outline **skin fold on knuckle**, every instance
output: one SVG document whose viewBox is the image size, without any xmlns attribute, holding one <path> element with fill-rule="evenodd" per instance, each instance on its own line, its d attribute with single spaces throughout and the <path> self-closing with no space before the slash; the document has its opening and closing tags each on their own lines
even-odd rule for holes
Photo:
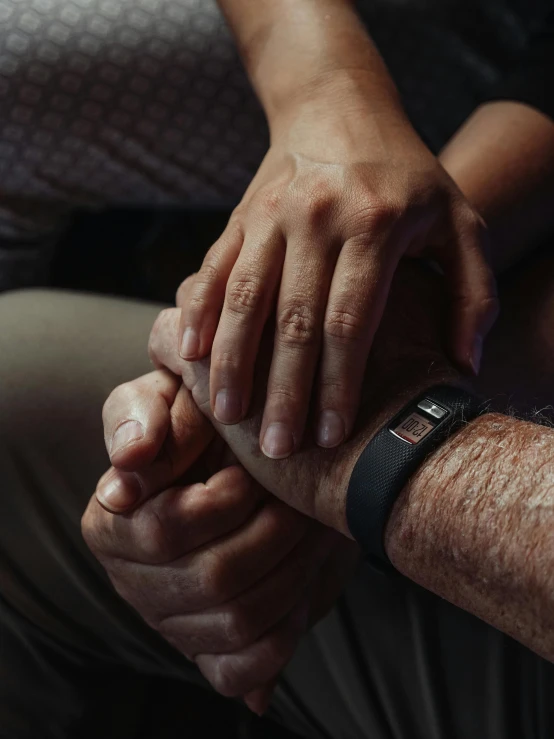
<svg viewBox="0 0 554 739">
<path fill-rule="evenodd" d="M 326 317 L 324 327 L 324 335 L 341 343 L 349 344 L 361 342 L 364 336 L 365 322 L 362 316 L 351 308 L 344 307 L 334 307 L 329 310 Z"/>
<path fill-rule="evenodd" d="M 234 277 L 230 280 L 227 289 L 225 308 L 233 315 L 238 318 L 249 317 L 253 315 L 261 306 L 263 301 L 263 287 L 260 282 L 259 278 L 247 274 Z"/>
<path fill-rule="evenodd" d="M 219 269 L 214 265 L 210 263 L 204 263 L 202 266 L 189 290 L 187 303 L 182 306 L 186 314 L 191 318 L 195 319 L 199 318 L 204 310 L 209 306 L 209 302 L 213 293 L 221 279 L 221 274 Z"/>
<path fill-rule="evenodd" d="M 314 310 L 304 302 L 294 302 L 286 305 L 280 310 L 277 319 L 277 332 L 280 343 L 286 346 L 305 348 L 312 348 L 316 346 L 320 336 L 321 330 L 318 326 Z"/>
<path fill-rule="evenodd" d="M 342 225 L 348 241 L 356 240 L 366 254 L 368 249 L 368 238 L 370 234 L 377 234 L 390 230 L 394 224 L 401 216 L 403 209 L 394 203 L 376 199 L 374 192 L 364 192 L 364 199 L 357 201 L 345 212 Z"/>
</svg>

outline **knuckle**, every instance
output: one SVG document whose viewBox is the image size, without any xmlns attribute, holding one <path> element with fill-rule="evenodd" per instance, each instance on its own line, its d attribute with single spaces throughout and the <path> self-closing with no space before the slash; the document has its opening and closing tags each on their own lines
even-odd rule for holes
<svg viewBox="0 0 554 739">
<path fill-rule="evenodd" d="M 134 520 L 134 528 L 133 537 L 137 544 L 138 552 L 141 561 L 145 563 L 156 564 L 160 564 L 164 562 L 171 561 L 174 557 L 173 549 L 162 518 L 160 514 L 156 509 L 155 504 L 139 510 Z"/>
<path fill-rule="evenodd" d="M 331 215 L 334 207 L 335 199 L 334 195 L 327 183 L 316 183 L 311 185 L 310 189 L 306 192 L 302 194 L 302 215 L 306 222 L 313 227 L 318 227 L 327 221 Z"/>
<path fill-rule="evenodd" d="M 238 651 L 248 646 L 255 638 L 255 634 L 246 611 L 239 604 L 233 604 L 227 611 L 224 617 L 222 628 L 228 651 Z"/>
<path fill-rule="evenodd" d="M 368 235 L 374 232 L 388 231 L 405 210 L 401 204 L 377 199 L 373 193 L 367 192 L 362 196 L 351 207 L 342 214 L 343 227 L 348 240 L 349 246 L 356 245 L 359 251 L 359 256 L 366 256 L 368 248 Z"/>
<path fill-rule="evenodd" d="M 229 371 L 231 374 L 237 367 L 237 354 L 233 351 L 224 350 L 216 352 L 213 363 L 213 368 L 218 371 Z M 194 396 L 194 390 L 193 392 L 193 398 Z"/>
<path fill-rule="evenodd" d="M 302 514 L 279 501 L 272 501 L 263 508 L 263 514 L 264 534 L 267 540 L 278 541 L 286 531 L 291 540 L 296 536 L 300 537 L 305 532 L 306 528 L 309 524 L 309 520 Z"/>
<path fill-rule="evenodd" d="M 373 203 L 368 213 L 369 220 L 372 228 L 379 230 L 389 228 L 394 222 L 398 216 L 398 209 L 393 203 L 382 201 Z"/>
<path fill-rule="evenodd" d="M 180 307 L 184 301 L 187 294 L 189 290 L 193 284 L 196 277 L 196 273 L 189 275 L 186 279 L 182 281 L 177 290 L 175 299 L 176 305 Z"/>
<path fill-rule="evenodd" d="M 241 315 L 249 315 L 255 312 L 258 308 L 261 302 L 262 296 L 262 288 L 258 280 L 248 276 L 244 276 L 233 280 L 228 286 L 227 291 L 226 307 L 232 312 Z"/>
<path fill-rule="evenodd" d="M 311 307 L 304 303 L 298 302 L 287 304 L 280 312 L 277 319 L 277 331 L 282 342 L 290 345 L 304 347 L 312 347 L 316 344 L 319 337 L 319 331 L 314 311 Z"/>
<path fill-rule="evenodd" d="M 204 522 L 217 522 L 224 517 L 228 518 L 235 509 L 248 502 L 248 497 L 246 493 L 239 492 L 232 487 L 210 491 L 208 495 L 205 486 L 199 485 L 188 491 L 181 509 L 181 516 L 188 526 L 197 526 Z"/>
<path fill-rule="evenodd" d="M 273 408 L 278 407 L 281 412 L 294 412 L 300 408 L 302 400 L 301 396 L 297 388 L 293 385 L 289 385 L 274 382 L 271 386 L 268 392 L 268 400 Z"/>
<path fill-rule="evenodd" d="M 362 316 L 351 308 L 341 307 L 329 310 L 326 319 L 324 329 L 325 335 L 334 339 L 347 343 L 360 341 L 363 337 L 364 329 L 364 321 Z"/>
<path fill-rule="evenodd" d="M 230 575 L 229 570 L 223 557 L 214 550 L 204 553 L 203 562 L 199 574 L 197 583 L 199 592 L 204 602 L 209 603 L 218 603 L 226 600 L 226 595 L 229 589 L 229 583 Z"/>
<path fill-rule="evenodd" d="M 220 270 L 214 261 L 206 257 L 195 279 L 195 284 L 204 287 L 210 287 L 219 280 L 221 275 Z"/>
<path fill-rule="evenodd" d="M 234 234 L 237 234 L 237 232 L 242 230 L 242 226 L 244 215 L 244 205 L 240 204 L 233 210 L 229 218 L 226 229 L 226 233 L 228 231 Z"/>
<path fill-rule="evenodd" d="M 191 313 L 202 311 L 209 299 L 211 291 L 219 281 L 221 276 L 220 271 L 214 263 L 205 261 L 201 268 L 195 277 L 190 289 L 187 304 L 187 308 Z"/>
<path fill-rule="evenodd" d="M 260 205 L 269 216 L 273 216 L 277 214 L 281 207 L 283 198 L 283 192 L 278 188 L 273 187 L 263 189 L 260 191 L 258 196 Z"/>
</svg>

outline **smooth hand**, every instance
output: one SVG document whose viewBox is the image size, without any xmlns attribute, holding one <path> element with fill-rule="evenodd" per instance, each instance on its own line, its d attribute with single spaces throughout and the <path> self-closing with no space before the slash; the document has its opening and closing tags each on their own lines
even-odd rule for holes
<svg viewBox="0 0 554 739">
<path fill-rule="evenodd" d="M 210 406 L 217 421 L 233 425 L 247 416 L 252 395 L 254 368 L 264 328 L 275 312 L 273 352 L 260 428 L 260 445 L 266 456 L 279 460 L 299 449 L 307 420 L 308 408 L 315 388 L 314 438 L 321 447 L 336 447 L 351 434 L 359 405 L 366 361 L 388 298 L 391 282 L 402 256 L 434 259 L 446 276 L 452 319 L 448 342 L 451 358 L 462 369 L 478 372 L 484 338 L 496 317 L 497 307 L 494 279 L 484 257 L 485 231 L 482 220 L 406 120 L 400 109 L 383 108 L 378 114 L 370 104 L 362 81 L 349 80 L 348 84 L 336 84 L 296 101 L 272 126 L 272 143 L 268 154 L 222 236 L 210 250 L 190 290 L 176 343 L 182 358 L 195 361 L 211 354 Z"/>
<path fill-rule="evenodd" d="M 261 453 L 257 441 L 262 418 L 269 363 L 272 353 L 271 339 L 261 345 L 254 387 L 254 399 L 248 418 L 239 424 L 230 426 L 218 423 L 211 410 L 209 360 L 191 363 L 182 360 L 175 351 L 180 315 L 177 309 L 163 311 L 151 332 L 150 347 L 151 357 L 157 365 L 181 374 L 194 399 L 245 467 L 264 487 L 289 505 L 350 537 L 346 521 L 346 493 L 351 472 L 363 448 L 384 422 L 388 421 L 406 403 L 427 387 L 443 382 L 461 383 L 460 375 L 448 362 L 441 348 L 441 339 L 445 327 L 441 321 L 445 299 L 440 278 L 417 264 L 402 264 L 398 271 L 392 286 L 390 299 L 375 341 L 363 386 L 364 395 L 357 427 L 349 440 L 336 449 L 321 449 L 309 436 L 298 453 L 287 459 L 271 460 Z M 187 304 L 190 285 L 194 290 L 194 279 L 182 285 L 178 302 Z"/>
</svg>

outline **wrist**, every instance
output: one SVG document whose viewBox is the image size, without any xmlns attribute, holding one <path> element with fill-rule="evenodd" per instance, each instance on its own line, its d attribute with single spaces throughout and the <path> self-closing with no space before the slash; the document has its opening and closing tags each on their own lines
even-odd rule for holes
<svg viewBox="0 0 554 739">
<path fill-rule="evenodd" d="M 354 538 L 347 522 L 347 498 L 349 485 L 354 468 L 368 445 L 387 424 L 399 413 L 433 386 L 448 386 L 471 392 L 470 383 L 444 361 L 444 356 L 430 350 L 428 353 L 407 357 L 396 365 L 392 363 L 388 364 L 389 376 L 386 382 L 387 392 L 384 398 L 382 392 L 385 382 L 371 382 L 367 387 L 375 389 L 363 400 L 358 417 L 358 428 L 340 453 L 340 459 L 336 465 L 340 478 L 335 487 L 341 492 L 337 497 L 336 528 L 347 537 Z"/>
<path fill-rule="evenodd" d="M 281 90 L 275 90 L 270 102 L 266 101 L 266 111 L 272 142 L 287 136 L 290 129 L 299 119 L 303 119 L 308 127 L 319 126 L 323 121 L 329 127 L 338 115 L 342 121 L 346 119 L 353 123 L 359 120 L 365 136 L 369 141 L 374 123 L 376 128 L 382 127 L 384 120 L 387 130 L 398 125 L 410 126 L 395 88 L 377 83 L 373 71 L 363 68 L 338 66 L 315 71 L 303 81 L 296 79 L 290 87 L 285 84 Z"/>
<path fill-rule="evenodd" d="M 287 116 L 289 111 L 317 99 L 336 101 L 344 98 L 344 90 L 356 85 L 363 92 L 367 105 L 382 106 L 389 103 L 401 108 L 398 93 L 382 59 L 356 12 L 353 3 L 342 0 L 281 0 L 257 27 L 246 42 L 239 43 L 242 57 L 272 129 L 283 116 Z"/>
<path fill-rule="evenodd" d="M 426 459 L 404 488 L 393 508 L 385 530 L 385 548 L 390 559 L 401 572 L 434 592 L 441 592 L 445 585 L 444 579 L 452 576 L 454 570 L 466 570 L 473 577 L 477 570 L 477 563 L 482 553 L 476 540 L 473 548 L 465 533 L 471 529 L 475 534 L 479 519 L 474 513 L 481 508 L 500 456 L 505 448 L 506 417 L 499 414 L 485 414 L 473 420 L 448 439 Z"/>
<path fill-rule="evenodd" d="M 332 142 L 343 135 L 346 129 L 360 142 L 360 146 L 367 148 L 391 133 L 411 127 L 395 90 L 388 91 L 376 85 L 373 74 L 367 69 L 341 68 L 322 71 L 303 83 L 297 82 L 295 88 L 287 94 L 282 95 L 279 103 L 274 103 L 267 114 L 272 146 L 283 144 L 289 148 L 298 148 L 307 137 L 312 142 L 314 130 L 318 132 L 317 140 L 323 139 Z"/>
</svg>

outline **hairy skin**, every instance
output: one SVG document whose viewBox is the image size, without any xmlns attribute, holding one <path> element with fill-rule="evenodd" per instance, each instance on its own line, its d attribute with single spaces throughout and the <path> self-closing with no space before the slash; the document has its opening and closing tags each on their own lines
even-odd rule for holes
<svg viewBox="0 0 554 739">
<path fill-rule="evenodd" d="M 554 545 L 554 430 L 491 412 L 466 425 L 428 458 L 400 495 L 388 524 L 385 545 L 391 560 L 401 573 L 514 637 L 549 660 L 554 660 Z M 254 404 L 248 421 L 229 427 L 215 423 L 216 428 L 251 474 L 283 501 L 348 535 L 344 513 L 346 491 L 351 471 L 363 446 L 393 414 L 415 395 L 436 382 L 465 383 L 448 363 L 441 348 L 443 304 L 439 282 L 415 265 L 404 265 L 394 284 L 391 300 L 372 352 L 365 384 L 366 396 L 352 440 L 332 451 L 315 450 L 309 443 L 289 460 L 268 461 L 255 449 L 260 410 Z M 178 311 L 164 313 L 152 333 L 152 355 L 182 377 L 211 421 L 207 389 L 208 365 L 188 364 L 176 357 L 174 336 L 177 330 Z M 514 320 L 509 327 L 499 326 L 499 338 L 505 343 L 518 325 Z M 521 335 L 529 344 L 529 329 L 522 317 Z M 533 296 L 540 303 L 537 289 Z"/>
<path fill-rule="evenodd" d="M 394 508 L 386 530 L 386 548 L 393 563 L 403 574 L 510 635 L 550 661 L 554 661 L 554 433 L 552 429 L 497 414 L 488 414 L 469 424 L 440 448 L 408 483 Z"/>
</svg>

